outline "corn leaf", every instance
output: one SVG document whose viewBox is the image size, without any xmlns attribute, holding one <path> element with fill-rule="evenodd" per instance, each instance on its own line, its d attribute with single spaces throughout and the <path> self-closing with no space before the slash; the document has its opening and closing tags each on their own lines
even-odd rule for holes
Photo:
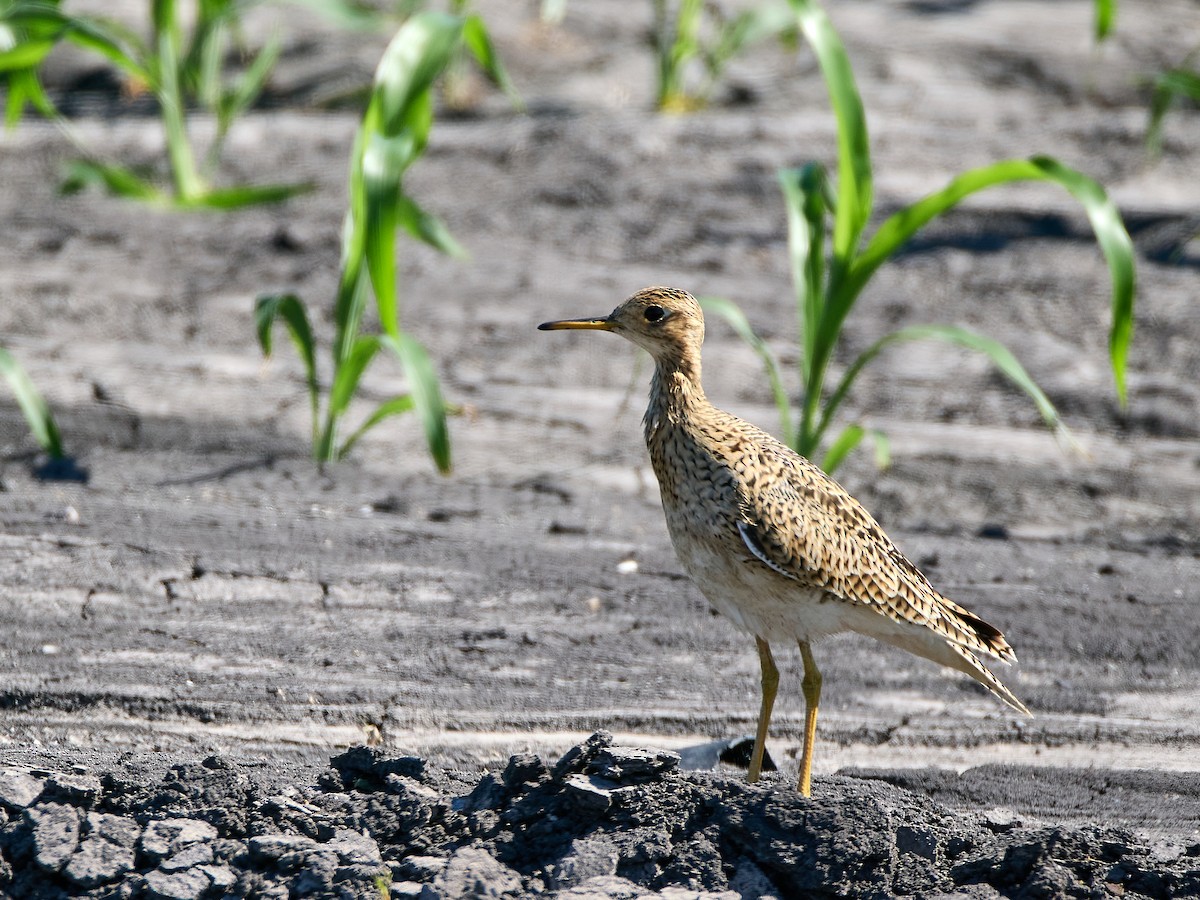
<svg viewBox="0 0 1200 900">
<path fill-rule="evenodd" d="M 436 373 L 423 346 L 412 336 L 402 332 L 397 335 L 385 335 L 379 340 L 399 358 L 406 375 L 415 407 L 421 418 L 430 452 L 440 471 L 447 473 L 451 468 L 451 455 L 448 429 L 446 419 L 446 407 Z"/>
<path fill-rule="evenodd" d="M 381 347 L 380 338 L 371 335 L 357 337 L 348 356 L 337 369 L 330 391 L 329 402 L 329 414 L 332 419 L 339 418 L 348 408 L 367 366 Z"/>
<path fill-rule="evenodd" d="M 1008 379 L 1031 398 L 1043 419 L 1059 438 L 1073 445 L 1074 440 L 1061 420 L 1056 408 L 1008 348 L 996 340 L 958 326 L 927 324 L 906 327 L 884 336 L 860 354 L 847 370 L 826 404 L 816 436 L 818 440 L 831 421 L 834 414 L 864 367 L 884 349 L 892 344 L 925 339 L 935 339 L 959 345 L 987 356 Z"/>
<path fill-rule="evenodd" d="M 371 4 L 349 0 L 294 0 L 316 11 L 340 27 L 362 30 L 375 30 L 381 25 L 381 15 Z"/>
<path fill-rule="evenodd" d="M 410 19 L 402 26 L 385 51 L 376 72 L 373 99 L 379 110 L 379 129 L 386 136 L 394 136 L 407 125 L 411 108 L 428 90 L 447 64 L 460 40 L 464 23 L 460 18 L 440 13 L 423 12 Z"/>
<path fill-rule="evenodd" d="M 494 48 L 489 32 L 482 18 L 478 15 L 469 15 L 463 21 L 462 40 L 489 79 L 506 94 L 518 109 L 523 109 L 523 102 Z"/>
<path fill-rule="evenodd" d="M 462 260 L 470 256 L 466 250 L 453 236 L 445 224 L 437 217 L 424 211 L 416 202 L 406 195 L 401 195 L 398 200 L 397 209 L 398 222 L 409 234 L 449 256 Z"/>
<path fill-rule="evenodd" d="M 862 102 L 845 47 L 825 12 L 812 0 L 790 0 L 806 39 L 814 51 L 826 82 L 837 123 L 838 143 L 838 197 L 833 238 L 834 278 L 840 278 L 840 270 L 848 267 L 870 215 L 873 201 L 873 182 L 868 135 Z"/>
<path fill-rule="evenodd" d="M 802 338 L 804 355 L 801 367 L 806 391 L 812 375 L 811 368 L 818 356 L 816 344 L 824 311 L 825 212 L 826 206 L 824 192 L 828 185 L 824 168 L 815 162 L 798 169 L 781 170 L 779 178 L 784 194 L 788 225 L 788 245 L 793 281 L 797 294 L 798 324 Z"/>
<path fill-rule="evenodd" d="M 60 186 L 60 191 L 65 194 L 74 194 L 93 184 L 104 187 L 111 193 L 118 196 L 150 203 L 167 204 L 170 198 L 148 181 L 140 177 L 130 170 L 120 166 L 82 160 L 78 160 L 68 164 L 66 176 Z"/>
<path fill-rule="evenodd" d="M 386 418 L 412 411 L 415 405 L 411 395 L 401 395 L 380 404 L 355 432 L 351 434 L 339 449 L 337 455 L 339 460 L 344 458 L 363 435 Z"/>
<path fill-rule="evenodd" d="M 402 173 L 412 149 L 411 135 L 403 134 L 390 138 L 377 132 L 368 134 L 362 165 L 366 215 L 364 234 L 365 242 L 365 258 L 379 313 L 380 322 L 386 333 L 395 335 L 399 330 L 396 273 L 395 243 Z"/>
<path fill-rule="evenodd" d="M 202 209 L 234 209 L 247 206 L 282 202 L 293 197 L 315 190 L 315 183 L 299 183 L 294 184 L 260 185 L 244 186 L 207 190 L 189 199 L 180 198 L 173 204 L 181 208 Z"/>
<path fill-rule="evenodd" d="M 260 345 L 265 356 L 270 357 L 272 353 L 272 328 L 276 319 L 282 319 L 289 335 L 304 365 L 315 437 L 318 418 L 319 390 L 316 361 L 316 342 L 303 304 L 295 294 L 261 295 L 256 301 L 255 308 L 256 329 Z"/>
<path fill-rule="evenodd" d="M 970 194 L 995 185 L 1027 180 L 1047 180 L 1058 184 L 1072 194 L 1084 207 L 1109 267 L 1112 284 L 1112 322 L 1110 328 L 1110 359 L 1121 406 L 1126 404 L 1126 365 L 1129 344 L 1132 338 L 1135 289 L 1135 264 L 1132 242 L 1115 205 L 1097 182 L 1049 157 L 1034 157 L 1027 160 L 1008 160 L 971 170 L 953 179 L 947 187 L 926 197 L 895 214 L 882 224 L 855 263 L 844 290 L 854 297 L 877 268 L 926 223 L 954 206 Z"/>
<path fill-rule="evenodd" d="M 1186 97 L 1200 103 L 1200 73 L 1181 69 L 1172 69 L 1160 73 L 1153 79 L 1153 89 L 1150 103 L 1146 142 L 1151 153 L 1156 155 L 1161 152 L 1161 148 L 1163 121 L 1167 112 L 1179 97 Z"/>
<path fill-rule="evenodd" d="M 1110 35 L 1115 23 L 1117 0 L 1094 0 L 1094 33 L 1096 42 L 1103 41 Z"/>
<path fill-rule="evenodd" d="M 26 373 L 9 351 L 0 347 L 0 374 L 7 380 L 35 440 L 51 458 L 60 459 L 64 457 L 62 440 L 49 406 Z"/>
<path fill-rule="evenodd" d="M 36 67 L 55 46 L 57 42 L 52 40 L 39 40 L 19 43 L 9 49 L 0 52 L 0 72 L 9 72 Z"/>
<path fill-rule="evenodd" d="M 715 297 L 704 297 L 700 301 L 703 310 L 720 315 L 761 359 L 767 372 L 776 406 L 779 413 L 784 442 L 793 446 L 795 439 L 795 434 L 790 411 L 790 402 L 783 384 L 780 367 L 777 358 L 770 348 L 754 331 L 743 311 L 728 299 Z"/>
<path fill-rule="evenodd" d="M 33 106 L 46 118 L 55 118 L 57 111 L 45 93 L 35 71 L 31 70 L 19 70 L 11 72 L 7 75 L 8 96 L 6 103 L 5 121 L 7 129 L 11 130 L 18 124 L 27 103 Z"/>
<path fill-rule="evenodd" d="M 861 442 L 866 435 L 866 429 L 859 425 L 853 424 L 846 427 L 825 453 L 820 464 L 826 473 L 831 474 L 837 469 L 844 460 Z"/>
<path fill-rule="evenodd" d="M 260 96 L 282 50 L 282 41 L 278 34 L 274 34 L 255 57 L 253 61 L 237 81 L 233 90 L 226 96 L 221 104 L 220 115 L 223 124 L 222 133 L 228 129 L 230 123 L 249 108 Z"/>
</svg>

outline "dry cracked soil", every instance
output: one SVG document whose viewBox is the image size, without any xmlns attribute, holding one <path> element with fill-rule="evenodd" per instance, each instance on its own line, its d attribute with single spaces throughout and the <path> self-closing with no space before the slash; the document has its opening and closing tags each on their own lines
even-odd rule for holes
<svg viewBox="0 0 1200 900">
<path fill-rule="evenodd" d="M 562 26 L 539 25 L 533 4 L 478 3 L 528 107 L 521 113 L 481 83 L 469 112 L 441 116 L 407 187 L 472 253 L 463 264 L 408 242 L 399 247 L 404 323 L 431 351 L 453 402 L 454 474 L 436 476 L 411 418 L 380 425 L 346 462 L 319 471 L 308 458 L 308 410 L 301 365 L 285 346 L 263 361 L 251 316 L 256 294 L 291 289 L 313 305 L 318 335 L 328 346 L 348 154 L 359 114 L 339 100 L 368 82 L 388 35 L 339 32 L 302 10 L 254 9 L 246 24 L 252 38 L 282 24 L 284 53 L 265 100 L 234 127 L 219 172 L 224 183 L 311 180 L 314 192 L 281 206 L 214 215 L 155 211 L 90 192 L 62 198 L 54 186 L 76 149 L 56 128 L 29 118 L 0 142 L 0 335 L 50 400 L 87 483 L 38 480 L 33 447 L 12 399 L 0 396 L 0 893 L 17 897 L 744 897 L 870 896 L 1179 897 L 1200 895 L 1200 336 L 1200 116 L 1187 106 L 1169 114 L 1161 157 L 1146 155 L 1146 78 L 1196 49 L 1200 6 L 1183 0 L 1121 6 L 1115 38 L 1096 48 L 1087 2 L 839 2 L 830 10 L 855 63 L 872 133 L 878 220 L 972 165 L 1048 152 L 1102 180 L 1122 210 L 1138 251 L 1139 298 L 1126 410 L 1118 406 L 1106 360 L 1109 279 L 1083 213 L 1048 184 L 985 192 L 925 230 L 879 273 L 850 318 L 835 369 L 897 325 L 942 321 L 970 327 L 1007 342 L 1061 410 L 1080 450 L 1058 444 L 1029 404 L 982 359 L 941 345 L 914 344 L 882 355 L 850 394 L 845 418 L 888 433 L 893 463 L 882 472 L 860 452 L 838 474 L 941 590 L 1004 630 L 1021 661 L 1000 674 L 1035 714 L 1018 718 L 966 679 L 853 635 L 817 645 L 825 680 L 812 801 L 792 789 L 803 712 L 798 656 L 781 653 L 782 685 L 768 748 L 781 770 L 754 787 L 715 751 L 753 728 L 759 687 L 753 642 L 709 612 L 670 550 L 637 422 L 649 369 L 633 348 L 608 335 L 538 334 L 540 320 L 605 313 L 636 288 L 661 283 L 735 300 L 786 365 L 797 359 L 778 168 L 836 156 L 826 92 L 808 52 L 763 46 L 736 62 L 710 110 L 682 117 L 651 113 L 653 65 L 647 43 L 652 3 L 570 3 Z M 89 57 L 57 53 L 46 78 L 79 140 L 105 158 L 163 169 L 158 121 Z M 715 402 L 771 429 L 778 423 L 757 357 L 721 322 L 709 323 L 705 386 Z M 369 372 L 351 418 L 404 387 L 401 373 L 381 360 Z M 140 4 L 89 4 L 136 20 Z"/>
</svg>

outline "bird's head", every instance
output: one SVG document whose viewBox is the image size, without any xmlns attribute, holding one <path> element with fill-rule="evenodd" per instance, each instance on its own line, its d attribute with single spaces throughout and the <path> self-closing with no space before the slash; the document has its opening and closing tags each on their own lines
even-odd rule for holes
<svg viewBox="0 0 1200 900">
<path fill-rule="evenodd" d="M 605 317 L 546 322 L 538 326 L 540 330 L 584 329 L 609 331 L 620 335 L 645 349 L 658 361 L 666 361 L 698 358 L 700 345 L 704 337 L 704 321 L 700 305 L 694 297 L 685 291 L 666 287 L 652 287 L 638 291 Z"/>
</svg>

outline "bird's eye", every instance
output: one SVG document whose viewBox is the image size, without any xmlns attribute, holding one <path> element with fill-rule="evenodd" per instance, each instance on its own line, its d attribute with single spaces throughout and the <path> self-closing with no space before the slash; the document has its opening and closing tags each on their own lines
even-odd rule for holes
<svg viewBox="0 0 1200 900">
<path fill-rule="evenodd" d="M 650 305 L 645 308 L 644 313 L 645 320 L 651 323 L 656 323 L 661 321 L 667 317 L 667 310 L 660 306 L 656 305 Z"/>
</svg>

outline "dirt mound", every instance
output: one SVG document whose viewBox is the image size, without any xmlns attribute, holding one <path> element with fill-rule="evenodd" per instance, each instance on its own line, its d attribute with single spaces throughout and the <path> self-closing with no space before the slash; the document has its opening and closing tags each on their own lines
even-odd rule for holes
<svg viewBox="0 0 1200 900">
<path fill-rule="evenodd" d="M 175 767 L 153 784 L 129 776 L 5 769 L 0 778 L 0 890 L 14 897 L 392 896 L 425 898 L 558 896 L 563 898 L 878 896 L 959 892 L 961 896 L 1071 896 L 1182 897 L 1200 894 L 1200 844 L 1168 859 L 1139 846 L 1125 830 L 1029 825 L 1002 811 L 963 814 L 883 781 L 851 777 L 820 778 L 813 799 L 805 801 L 779 777 L 751 787 L 738 777 L 682 772 L 672 751 L 615 746 L 611 736 L 600 731 L 550 765 L 533 755 L 512 756 L 501 774 L 474 779 L 430 768 L 418 757 L 391 758 L 360 746 L 331 759 L 332 767 L 309 786 L 266 786 L 249 770 L 217 757 Z"/>
</svg>

